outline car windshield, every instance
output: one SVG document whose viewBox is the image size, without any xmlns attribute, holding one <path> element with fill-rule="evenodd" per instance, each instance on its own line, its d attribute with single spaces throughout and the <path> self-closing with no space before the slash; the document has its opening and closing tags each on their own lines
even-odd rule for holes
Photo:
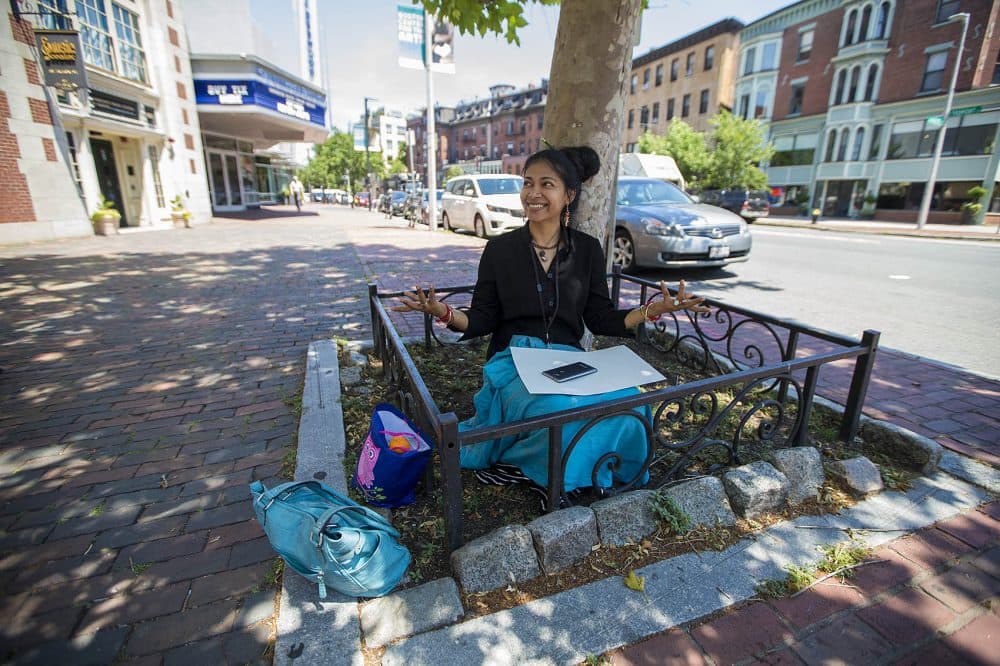
<svg viewBox="0 0 1000 666">
<path fill-rule="evenodd" d="M 749 192 L 749 198 L 754 199 L 759 199 L 768 200 L 768 191 L 759 190 L 761 191 L 753 191 Z"/>
<path fill-rule="evenodd" d="M 665 203 L 691 203 L 690 198 L 675 186 L 667 182 L 656 180 L 642 180 L 640 181 L 619 181 L 616 201 L 617 205 L 639 205 Z"/>
<path fill-rule="evenodd" d="M 523 182 L 521 178 L 507 178 L 485 179 L 479 180 L 479 187 L 483 195 L 510 194 L 517 194 L 521 191 Z"/>
</svg>

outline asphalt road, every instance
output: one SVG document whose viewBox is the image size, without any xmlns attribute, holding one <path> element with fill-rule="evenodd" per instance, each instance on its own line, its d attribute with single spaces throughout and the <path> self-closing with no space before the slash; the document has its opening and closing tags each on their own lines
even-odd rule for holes
<svg viewBox="0 0 1000 666">
<path fill-rule="evenodd" d="M 754 245 L 750 261 L 721 269 L 677 271 L 643 271 L 642 276 L 675 281 L 683 276 L 698 294 L 849 335 L 857 335 L 869 328 L 882 331 L 881 345 L 950 364 L 996 379 L 1000 372 L 1000 243 L 957 241 L 812 231 L 758 226 L 753 227 Z"/>
</svg>

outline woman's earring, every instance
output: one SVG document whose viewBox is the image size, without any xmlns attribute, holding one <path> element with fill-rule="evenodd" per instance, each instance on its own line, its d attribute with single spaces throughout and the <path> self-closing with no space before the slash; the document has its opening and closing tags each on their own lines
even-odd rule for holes
<svg viewBox="0 0 1000 666">
<path fill-rule="evenodd" d="M 565 227 L 569 226 L 571 218 L 570 217 L 570 213 L 568 205 L 564 207 L 563 216 L 563 223 Z"/>
</svg>

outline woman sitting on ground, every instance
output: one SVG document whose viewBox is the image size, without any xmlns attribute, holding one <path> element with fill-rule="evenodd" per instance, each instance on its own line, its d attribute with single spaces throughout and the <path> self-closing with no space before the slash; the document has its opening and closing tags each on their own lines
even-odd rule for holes
<svg viewBox="0 0 1000 666">
<path fill-rule="evenodd" d="M 524 166 L 521 201 L 527 222 L 523 227 L 490 240 L 483 250 L 470 308 L 455 309 L 436 298 L 433 286 L 405 293 L 395 311 L 417 311 L 433 315 L 442 324 L 463 333 L 462 340 L 490 335 L 483 389 L 474 396 L 475 416 L 459 425 L 460 431 L 519 420 L 636 394 L 635 388 L 589 396 L 529 395 L 514 366 L 509 347 L 545 348 L 578 351 L 585 327 L 597 335 L 628 337 L 645 321 L 679 309 L 706 313 L 702 298 L 686 294 L 683 280 L 674 299 L 661 281 L 661 298 L 629 310 L 615 308 L 608 293 L 605 253 L 596 239 L 569 226 L 582 184 L 600 170 L 599 156 L 589 147 L 542 150 L 529 157 Z M 607 489 L 615 481 L 626 483 L 640 474 L 647 455 L 645 428 L 637 418 L 623 416 L 601 421 L 578 442 L 565 466 L 564 491 L 594 486 Z M 527 479 L 543 489 L 548 481 L 548 433 L 545 429 L 461 447 L 461 467 L 485 471 L 477 476 L 488 483 Z M 563 450 L 585 422 L 563 425 Z M 635 411 L 649 422 L 650 410 L 646 407 Z M 595 470 L 600 458 L 613 453 Z"/>
</svg>

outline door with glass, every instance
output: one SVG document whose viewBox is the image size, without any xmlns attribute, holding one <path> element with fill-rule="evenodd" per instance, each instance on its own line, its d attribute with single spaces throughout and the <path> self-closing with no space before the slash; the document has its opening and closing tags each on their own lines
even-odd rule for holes
<svg viewBox="0 0 1000 666">
<path fill-rule="evenodd" d="M 213 210 L 218 211 L 227 211 L 244 210 L 244 204 L 241 180 L 238 165 L 238 154 L 219 151 L 208 151 L 208 167 Z"/>
</svg>

